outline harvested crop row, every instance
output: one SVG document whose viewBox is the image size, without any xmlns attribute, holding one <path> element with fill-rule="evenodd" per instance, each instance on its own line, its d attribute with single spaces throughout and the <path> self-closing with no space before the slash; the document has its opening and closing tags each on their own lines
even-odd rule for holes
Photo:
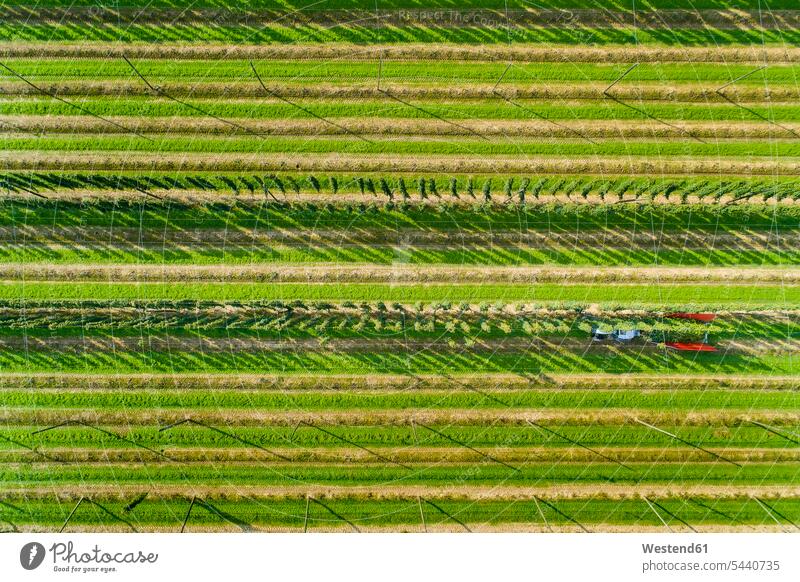
<svg viewBox="0 0 800 582">
<path fill-rule="evenodd" d="M 518 84 L 505 83 L 497 90 L 495 84 L 473 83 L 468 85 L 424 84 L 402 84 L 396 80 L 379 89 L 370 80 L 358 83 L 342 84 L 297 82 L 267 85 L 268 90 L 285 98 L 383 99 L 389 105 L 392 101 L 387 95 L 406 100 L 489 99 L 501 103 L 503 99 L 580 100 L 615 101 L 603 95 L 609 83 L 585 82 L 580 83 Z M 798 99 L 798 90 L 792 86 L 780 84 L 769 86 L 745 85 L 726 88 L 724 96 L 716 91 L 722 84 L 696 82 L 672 85 L 640 82 L 636 84 L 630 83 L 614 88 L 613 96 L 616 100 L 730 104 L 730 100 L 753 103 L 782 102 L 790 103 Z M 155 96 L 145 85 L 127 81 L 89 81 L 65 80 L 57 82 L 39 81 L 36 89 L 22 82 L 0 82 L 0 92 L 8 96 L 39 96 L 43 93 L 64 98 L 79 96 L 112 96 L 116 97 Z M 271 97 L 258 82 L 244 81 L 223 83 L 212 81 L 201 83 L 166 82 L 160 85 L 162 91 L 176 97 L 242 99 Z"/>
<path fill-rule="evenodd" d="M 624 375 L 595 373 L 590 375 L 572 374 L 556 374 L 526 377 L 518 374 L 481 374 L 435 375 L 416 375 L 412 378 L 404 375 L 330 375 L 325 377 L 324 386 L 331 391 L 370 390 L 389 390 L 408 391 L 419 389 L 452 390 L 454 382 L 465 389 L 500 390 L 510 391 L 523 389 L 584 390 L 608 389 L 675 390 L 696 390 L 715 389 L 736 391 L 743 390 L 794 390 L 798 386 L 796 377 L 768 377 L 737 375 Z M 122 393 L 131 390 L 207 390 L 239 390 L 293 392 L 319 388 L 319 378 L 314 375 L 235 374 L 221 375 L 173 374 L 117 374 L 111 375 L 72 373 L 34 373 L 12 374 L 0 374 L 0 389 L 6 390 L 23 388 L 27 390 L 54 389 L 68 391 L 78 387 L 82 389 L 112 390 Z"/>
<path fill-rule="evenodd" d="M 655 158 L 642 160 L 626 158 L 599 157 L 594 159 L 529 157 L 525 158 L 490 156 L 408 156 L 308 154 L 291 156 L 280 154 L 223 154 L 165 153 L 155 158 L 150 154 L 134 152 L 100 154 L 81 152 L 59 152 L 49 153 L 0 151 L 0 161 L 6 170 L 102 170 L 201 171 L 402 172 L 508 174 L 512 173 L 614 175 L 665 175 L 796 176 L 800 174 L 800 163 L 786 160 L 777 161 L 672 159 Z"/>
<path fill-rule="evenodd" d="M 219 325 L 231 331 L 276 317 L 290 323 L 297 323 L 307 320 L 319 321 L 349 317 L 379 317 L 386 325 L 398 323 L 405 326 L 418 322 L 463 322 L 469 324 L 496 323 L 518 319 L 546 325 L 540 330 L 552 335 L 566 334 L 570 325 L 586 322 L 613 326 L 635 321 L 642 331 L 681 329 L 687 331 L 696 328 L 715 334 L 735 334 L 739 337 L 761 337 L 790 338 L 799 313 L 796 308 L 763 310 L 727 310 L 705 315 L 709 320 L 689 321 L 685 313 L 673 313 L 669 310 L 625 307 L 602 309 L 597 305 L 583 306 L 543 306 L 521 302 L 503 302 L 472 304 L 464 302 L 456 304 L 448 301 L 410 304 L 396 302 L 388 305 L 382 301 L 335 304 L 295 299 L 282 300 L 224 301 L 121 300 L 117 301 L 22 300 L 0 301 L 0 316 L 9 329 L 72 327 L 74 322 L 83 318 L 87 326 L 113 325 L 138 327 L 164 319 L 167 326 Z"/>
<path fill-rule="evenodd" d="M 789 45 L 779 47 L 753 45 L 730 47 L 683 46 L 679 48 L 666 46 L 608 47 L 574 45 L 550 46 L 427 44 L 398 44 L 362 46 L 341 43 L 252 45 L 238 44 L 160 44 L 91 42 L 73 43 L 43 43 L 16 42 L 0 44 L 0 57 L 66 58 L 120 58 L 124 56 L 140 59 L 227 59 L 231 60 L 254 59 L 330 60 L 337 59 L 374 61 L 376 52 L 380 52 L 385 60 L 403 60 L 472 61 L 479 62 L 512 61 L 516 63 L 537 62 L 596 62 L 609 63 L 654 62 L 731 63 L 800 63 L 800 48 Z"/>
<path fill-rule="evenodd" d="M 605 352 L 612 343 L 589 342 L 591 329 L 639 329 L 640 339 L 627 345 L 614 344 L 614 352 L 635 348 L 641 355 L 666 342 L 710 342 L 727 354 L 791 353 L 796 347 L 792 338 L 800 327 L 797 311 L 717 313 L 722 317 L 711 323 L 684 321 L 660 310 L 600 309 L 596 307 L 563 309 L 517 304 L 420 303 L 410 306 L 397 303 L 388 306 L 382 302 L 334 305 L 326 302 L 306 304 L 300 301 L 211 302 L 131 301 L 100 302 L 34 301 L 0 302 L 0 327 L 6 330 L 0 345 L 38 349 L 52 347 L 60 350 L 93 349 L 142 349 L 146 338 L 150 348 L 162 345 L 181 350 L 200 348 L 209 353 L 222 350 L 286 352 L 304 349 L 314 351 L 357 352 L 367 350 L 435 350 L 447 345 L 453 349 L 461 342 L 478 352 L 500 348 L 513 353 L 535 350 L 581 350 L 584 354 Z"/>
<path fill-rule="evenodd" d="M 148 134 L 160 134 L 247 135 L 251 132 L 266 136 L 329 136 L 356 133 L 373 139 L 377 136 L 472 136 L 476 133 L 487 136 L 573 138 L 579 135 L 595 138 L 674 138 L 685 139 L 687 135 L 703 138 L 731 139 L 769 139 L 792 138 L 800 131 L 800 124 L 788 122 L 777 125 L 755 121 L 725 122 L 689 121 L 668 125 L 647 120 L 639 121 L 633 120 L 597 121 L 567 120 L 557 123 L 539 120 L 488 120 L 476 119 L 460 120 L 457 125 L 436 119 L 360 118 L 345 117 L 337 118 L 337 126 L 326 121 L 313 119 L 278 119 L 272 120 L 240 119 L 235 126 L 209 117 L 155 117 L 111 116 L 104 118 L 120 125 L 113 125 L 104 120 L 87 116 L 47 115 L 0 116 L 0 126 L 4 131 L 13 133 L 118 134 L 127 132 L 124 128 Z"/>
<path fill-rule="evenodd" d="M 527 319 L 532 322 L 553 324 L 545 330 L 554 333 L 567 331 L 559 324 L 579 320 L 615 325 L 634 320 L 645 330 L 678 328 L 691 329 L 695 326 L 716 334 L 736 333 L 740 337 L 755 337 L 759 334 L 738 329 L 743 325 L 761 329 L 764 337 L 774 336 L 785 339 L 792 336 L 792 328 L 800 312 L 796 308 L 759 310 L 723 310 L 709 315 L 709 321 L 687 321 L 685 314 L 657 308 L 610 307 L 604 310 L 598 305 L 565 305 L 541 306 L 533 302 L 455 303 L 448 301 L 419 302 L 412 304 L 395 302 L 390 305 L 380 301 L 336 304 L 290 298 L 286 300 L 256 299 L 249 301 L 187 300 L 116 300 L 88 299 L 79 301 L 20 299 L 0 302 L 0 315 L 8 322 L 16 321 L 22 308 L 30 318 L 30 328 L 47 327 L 47 322 L 69 321 L 78 316 L 86 317 L 86 324 L 101 324 L 106 317 L 115 317 L 122 325 L 148 321 L 150 314 L 155 318 L 176 318 L 174 324 L 191 324 L 199 322 L 216 322 L 216 318 L 230 321 L 232 329 L 255 318 L 280 316 L 294 319 L 357 316 L 380 317 L 387 323 L 422 321 L 431 318 L 444 322 L 456 319 L 470 324 L 484 321 L 488 323 L 515 318 Z M 13 324 L 8 324 L 13 328 L 24 328 Z"/>
</svg>

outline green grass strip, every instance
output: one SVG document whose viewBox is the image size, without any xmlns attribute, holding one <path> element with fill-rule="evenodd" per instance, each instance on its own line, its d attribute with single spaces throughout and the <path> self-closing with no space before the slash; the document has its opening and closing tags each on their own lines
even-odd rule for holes
<svg viewBox="0 0 800 582">
<path fill-rule="evenodd" d="M 697 305 L 742 308 L 754 305 L 781 306 L 800 304 L 800 287 L 775 285 L 751 286 L 747 285 L 722 287 L 710 285 L 626 285 L 614 286 L 538 284 L 531 285 L 515 284 L 456 285 L 370 284 L 301 284 L 241 283 L 234 285 L 222 283 L 169 283 L 31 282 L 5 282 L 0 285 L 0 300 L 63 300 L 163 300 L 246 301 L 253 300 L 401 301 L 405 302 L 426 301 L 521 301 L 537 303 L 591 303 L 635 305 Z"/>
<path fill-rule="evenodd" d="M 734 486 L 751 484 L 792 486 L 800 472 L 800 463 L 794 462 L 748 464 L 741 467 L 717 463 L 638 463 L 628 465 L 632 470 L 623 470 L 616 464 L 598 463 L 519 464 L 518 471 L 514 472 L 503 466 L 488 464 L 480 466 L 469 464 L 405 468 L 394 466 L 279 466 L 223 464 L 218 466 L 194 465 L 185 467 L 126 464 L 122 466 L 85 466 L 9 467 L 0 466 L 0 480 L 8 487 L 70 485 L 106 485 L 116 486 L 152 484 L 174 485 L 190 481 L 210 486 L 288 486 L 319 485 L 345 487 L 362 486 L 406 486 L 410 485 L 435 486 L 473 485 L 536 486 L 583 483 L 626 484 L 665 484 Z"/>
<path fill-rule="evenodd" d="M 42 351 L 38 350 L 18 351 L 6 350 L 0 353 L 0 372 L 11 373 L 196 373 L 219 374 L 229 373 L 290 374 L 378 374 L 509 373 L 522 374 L 557 373 L 605 373 L 757 375 L 795 375 L 800 373 L 800 363 L 794 353 L 750 355 L 737 353 L 679 353 L 656 351 L 621 350 L 604 353 L 580 353 L 559 349 L 511 353 L 507 352 L 486 352 L 463 346 L 412 351 L 376 352 L 338 352 L 326 351 L 282 352 L 267 351 L 253 352 L 188 352 L 148 348 L 144 337 L 141 351 L 111 351 L 96 350 Z"/>
<path fill-rule="evenodd" d="M 266 197 L 262 202 L 183 203 L 174 201 L 103 199 L 85 203 L 79 200 L 44 200 L 30 197 L 0 200 L 0 225 L 12 227 L 38 226 L 131 228 L 160 231 L 171 229 L 257 229 L 265 232 L 274 229 L 342 230 L 346 231 L 378 229 L 396 234 L 407 229 L 464 232 L 529 232 L 541 231 L 573 235 L 577 232 L 603 231 L 615 228 L 625 232 L 669 233 L 691 231 L 718 235 L 746 231 L 792 232 L 800 228 L 800 205 L 752 204 L 748 205 L 692 204 L 593 204 L 541 203 L 533 200 L 523 206 L 502 204 L 486 205 L 480 203 L 485 180 L 473 179 L 475 199 L 467 195 L 463 177 L 458 185 L 463 198 L 475 202 L 470 206 L 406 204 L 387 207 L 384 198 L 371 205 L 277 203 Z M 800 190 L 800 183 L 765 180 L 663 180 L 558 176 L 540 179 L 531 175 L 528 190 L 541 182 L 540 192 L 546 193 L 599 188 L 610 183 L 612 191 L 628 196 L 635 192 L 661 192 L 681 186 L 702 193 L 765 190 L 775 187 Z M 279 193 L 279 182 L 289 191 L 294 180 L 304 192 L 309 192 L 308 176 L 203 176 L 149 177 L 145 175 L 133 184 L 143 188 L 237 188 L 244 191 L 247 183 L 258 194 L 262 183 Z M 65 187 L 90 188 L 97 176 L 68 175 L 62 177 L 52 174 L 32 175 L 14 174 L 0 179 L 17 181 L 29 188 Z M 501 198 L 504 185 L 497 178 L 488 178 L 494 189 L 494 197 Z M 387 182 L 399 198 L 397 176 L 386 176 Z M 407 178 L 408 191 L 418 199 L 416 180 Z M 447 182 L 440 179 L 437 187 L 442 192 L 447 192 Z M 372 177 L 377 190 L 381 177 Z M 523 177 L 516 177 L 514 183 L 518 187 Z"/>
<path fill-rule="evenodd" d="M 499 99 L 470 100 L 458 101 L 414 99 L 413 103 L 421 107 L 424 111 L 389 100 L 376 100 L 296 99 L 302 106 L 315 114 L 328 118 L 349 117 L 424 119 L 431 119 L 430 113 L 453 120 L 483 119 L 535 120 L 542 116 L 549 119 L 576 120 L 638 120 L 650 123 L 648 115 L 666 120 L 683 121 L 723 121 L 764 123 L 763 118 L 788 122 L 800 120 L 800 106 L 792 103 L 744 103 L 752 113 L 728 103 L 689 103 L 635 102 L 635 109 L 607 100 L 563 102 L 520 99 L 515 101 L 526 108 L 520 108 Z M 184 117 L 204 117 L 204 114 L 183 105 L 163 99 L 148 97 L 88 97 L 81 97 L 80 103 L 95 114 L 107 116 Z M 267 100 L 187 99 L 186 102 L 216 116 L 227 118 L 266 119 L 299 118 L 314 119 L 313 115 L 299 110 L 291 105 Z M 75 115 L 76 111 L 73 107 L 55 100 L 36 97 L 1 98 L 3 115 Z M 770 126 L 765 123 L 765 135 L 769 135 Z"/>
<path fill-rule="evenodd" d="M 396 61 L 385 61 L 380 77 L 387 82 L 438 83 L 494 83 L 504 74 L 507 63 Z M 270 60 L 259 73 L 263 79 L 297 84 L 326 82 L 345 83 L 375 79 L 377 74 L 376 62 L 372 61 L 342 59 L 333 61 L 317 60 Z M 11 58 L 3 61 L 18 73 L 34 81 L 94 80 L 130 80 L 131 68 L 122 59 L 45 59 Z M 136 61 L 136 67 L 145 77 L 161 82 L 189 80 L 196 83 L 211 81 L 255 82 L 247 60 L 170 60 L 142 59 Z M 587 63 L 521 63 L 507 71 L 503 79 L 504 83 L 523 84 L 536 84 L 544 82 L 611 82 L 622 75 L 630 66 L 625 64 Z M 750 64 L 660 63 L 643 63 L 626 77 L 626 83 L 645 82 L 723 84 L 753 71 Z M 800 74 L 800 65 L 775 65 L 741 80 L 740 84 L 794 84 Z"/>
<path fill-rule="evenodd" d="M 123 264 L 228 265 L 321 263 L 390 265 L 397 263 L 423 265 L 460 265 L 515 266 L 538 265 L 605 266 L 784 266 L 800 264 L 800 249 L 743 249 L 731 248 L 645 250 L 640 248 L 619 249 L 611 248 L 578 248 L 554 245 L 545 249 L 506 248 L 500 245 L 484 248 L 462 248 L 443 250 L 371 245 L 345 247 L 286 247 L 277 245 L 262 249 L 253 245 L 216 247 L 202 247 L 187 249 L 108 245 L 41 246 L 32 244 L 9 245 L 0 248 L 0 262 L 34 264 L 52 263 L 67 264 L 95 263 L 100 264 Z"/>
<path fill-rule="evenodd" d="M 339 26 L 302 25 L 288 26 L 277 23 L 260 27 L 199 22 L 195 23 L 139 24 L 92 23 L 22 22 L 0 24 L 0 41 L 55 42 L 75 42 L 102 41 L 172 43 L 176 42 L 246 44 L 301 43 L 320 43 L 329 42 L 363 44 L 416 43 L 508 44 L 509 32 L 503 17 L 496 27 L 476 26 L 409 25 L 371 28 L 343 23 Z M 655 28 L 566 26 L 513 28 L 514 42 L 531 44 L 620 45 L 712 46 L 723 45 L 773 45 L 782 46 L 800 43 L 800 31 L 793 29 L 736 29 L 661 27 Z"/>
<path fill-rule="evenodd" d="M 221 390 L 161 391 L 61 391 L 57 392 L 4 390 L 0 393 L 4 406 L 11 408 L 131 410 L 162 409 L 246 409 L 295 411 L 314 410 L 382 410 L 503 408 L 560 409 L 610 409 L 629 408 L 655 410 L 753 409 L 791 410 L 800 408 L 800 392 L 782 391 L 744 391 L 708 388 L 692 390 L 655 392 L 643 390 L 525 390 L 512 392 L 485 390 L 481 393 L 454 389 L 453 391 L 435 392 L 420 391 L 395 393 L 367 392 L 307 392 L 291 393 Z"/>
<path fill-rule="evenodd" d="M 151 141 L 132 136 L 87 135 L 23 138 L 5 136 L 4 149 L 11 151 L 71 151 L 229 153 L 366 154 L 443 155 L 474 156 L 494 155 L 591 156 L 639 156 L 658 157 L 681 156 L 698 158 L 703 157 L 800 157 L 800 144 L 791 141 L 723 140 L 712 144 L 685 140 L 666 141 L 608 140 L 590 144 L 573 140 L 552 140 L 545 142 L 540 140 L 516 139 L 512 142 L 498 143 L 462 138 L 432 139 L 381 139 L 368 142 L 348 137 L 337 139 L 306 137 L 287 138 L 283 137 L 256 138 L 247 136 L 233 137 L 159 137 Z"/>
<path fill-rule="evenodd" d="M 543 501 L 496 499 L 435 499 L 436 508 L 427 503 L 422 504 L 428 528 L 447 527 L 456 531 L 462 528 L 448 516 L 456 516 L 461 523 L 492 525 L 518 523 L 547 530 L 548 526 L 577 528 L 575 522 L 588 526 L 615 524 L 663 529 L 662 519 L 674 527 L 712 525 L 740 526 L 744 524 L 756 526 L 775 526 L 774 520 L 755 499 L 746 497 L 717 499 L 702 497 L 657 499 L 662 510 L 656 515 L 643 499 L 547 499 Z M 307 516 L 305 495 L 280 499 L 253 499 L 243 495 L 232 499 L 203 498 L 197 503 L 188 522 L 188 529 L 200 526 L 247 531 L 252 526 L 274 526 L 300 531 L 305 529 L 334 528 L 350 531 L 351 527 L 332 512 L 363 528 L 374 526 L 406 526 L 423 531 L 418 498 L 386 499 L 359 497 L 324 499 L 326 508 L 312 502 Z M 124 511 L 130 500 L 96 498 L 103 508 L 85 502 L 70 518 L 70 525 L 115 526 L 122 530 L 160 526 L 180 531 L 190 498 L 162 499 L 151 497 L 140 502 L 133 511 Z M 31 499 L 7 493 L 0 508 L 0 517 L 15 524 L 32 524 L 50 531 L 58 531 L 75 505 L 60 498 Z M 773 512 L 795 522 L 800 520 L 800 500 L 794 498 L 768 499 Z M 123 520 L 114 519 L 107 511 Z"/>
<path fill-rule="evenodd" d="M 255 445 L 269 448 L 278 452 L 288 447 L 343 447 L 343 441 L 339 437 L 370 447 L 447 447 L 464 452 L 463 448 L 441 434 L 474 447 L 528 447 L 541 446 L 567 448 L 575 446 L 563 437 L 594 447 L 654 447 L 685 448 L 685 444 L 660 432 L 635 424 L 599 425 L 590 421 L 589 425 L 547 424 L 562 437 L 527 426 L 446 426 L 432 425 L 440 434 L 417 427 L 416 431 L 410 426 L 330 426 L 325 429 L 337 436 L 307 427 L 295 430 L 293 426 L 240 427 L 227 425 L 221 428 L 247 443 L 201 426 L 182 425 L 166 431 L 160 431 L 158 426 L 109 426 L 103 427 L 114 434 L 125 436 L 129 441 L 122 440 L 88 427 L 64 427 L 35 434 L 31 433 L 45 426 L 0 426 L 0 436 L 48 452 L 50 448 L 67 447 L 99 449 L 107 448 L 136 449 L 140 445 L 168 452 L 170 447 L 190 447 L 224 449 L 229 448 L 246 449 Z M 783 438 L 754 425 L 743 424 L 731 427 L 663 425 L 659 427 L 687 441 L 709 448 L 785 448 L 790 444 Z M 22 450 L 21 446 L 0 438 L 0 450 Z"/>
</svg>

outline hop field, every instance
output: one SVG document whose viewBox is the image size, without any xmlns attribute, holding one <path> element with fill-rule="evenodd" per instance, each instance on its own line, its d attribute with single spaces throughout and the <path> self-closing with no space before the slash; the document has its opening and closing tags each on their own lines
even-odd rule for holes
<svg viewBox="0 0 800 582">
<path fill-rule="evenodd" d="M 294 2 L 201 0 L 185 11 L 173 1 L 46 0 L 33 9 L 18 0 L 0 0 L 0 441 L 0 529 L 19 531 L 791 531 L 800 524 L 800 149 L 800 12 L 795 2 L 735 0 L 698 0 L 684 8 L 666 0 L 629 3 L 587 0 L 446 2 L 329 0 L 307 7 Z"/>
</svg>

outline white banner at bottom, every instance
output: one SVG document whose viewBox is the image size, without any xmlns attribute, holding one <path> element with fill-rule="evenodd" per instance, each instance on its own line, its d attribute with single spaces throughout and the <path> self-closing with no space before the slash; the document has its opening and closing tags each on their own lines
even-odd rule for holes
<svg viewBox="0 0 800 582">
<path fill-rule="evenodd" d="M 462 582 L 510 579 L 517 581 L 561 580 L 622 582 L 632 580 L 721 581 L 755 580 L 772 581 L 800 581 L 800 535 L 788 534 L 309 534 L 6 534 L 0 538 L 0 581 L 90 580 L 131 581 L 186 580 L 196 576 L 200 580 L 244 581 L 287 580 L 337 582 L 376 582 L 450 580 Z"/>
</svg>

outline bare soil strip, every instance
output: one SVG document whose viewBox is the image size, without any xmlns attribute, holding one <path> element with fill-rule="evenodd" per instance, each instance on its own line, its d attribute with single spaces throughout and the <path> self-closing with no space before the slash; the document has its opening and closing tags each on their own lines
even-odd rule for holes
<svg viewBox="0 0 800 582">
<path fill-rule="evenodd" d="M 312 189 L 304 189 L 298 192 L 292 190 L 282 193 L 270 190 L 270 194 L 245 191 L 237 194 L 230 190 L 163 189 L 158 187 L 148 191 L 129 189 L 69 189 L 56 187 L 39 191 L 49 199 L 87 202 L 117 200 L 133 201 L 138 203 L 152 201 L 153 193 L 164 202 L 172 202 L 189 205 L 205 203 L 258 204 L 265 202 L 326 204 L 330 203 L 345 204 L 384 205 L 389 199 L 383 194 L 360 193 L 346 188 L 335 193 L 324 190 L 317 192 Z M 724 195 L 719 198 L 690 195 L 683 199 L 680 193 L 672 193 L 668 196 L 658 194 L 651 198 L 650 194 L 642 194 L 636 203 L 649 205 L 700 204 L 713 207 L 730 204 L 745 206 L 763 207 L 765 203 L 775 206 L 791 206 L 800 205 L 800 195 L 795 199 L 784 196 L 779 200 L 773 197 L 766 202 L 761 196 L 743 198 L 736 196 Z M 552 204 L 601 205 L 620 203 L 617 196 L 602 197 L 592 190 L 585 198 L 580 192 L 539 193 L 535 198 L 526 192 L 526 204 Z M 484 204 L 481 193 L 473 191 L 473 197 L 462 191 L 457 197 L 439 190 L 438 196 L 429 195 L 423 200 L 416 193 L 411 204 L 420 207 L 439 207 L 444 203 L 471 209 Z M 509 201 L 504 195 L 494 194 L 491 204 L 519 204 L 518 190 Z M 413 184 L 420 176 L 416 172 L 395 172 L 392 177 L 402 177 Z M 19 200 L 32 200 L 37 197 L 29 192 L 19 190 L 8 195 Z M 624 198 L 623 204 L 635 203 L 631 198 Z M 607 179 L 619 179 L 620 175 L 607 175 Z M 480 175 L 470 174 L 475 179 L 481 179 Z M 398 196 L 396 192 L 394 202 L 398 203 Z"/>
<path fill-rule="evenodd" d="M 532 8 L 525 10 L 466 9 L 342 10 L 296 10 L 292 12 L 273 10 L 185 9 L 152 9 L 144 11 L 133 8 L 111 8 L 99 9 L 84 7 L 54 8 L 14 7 L 4 7 L 6 21 L 29 25 L 54 21 L 76 24 L 95 24 L 106 22 L 117 26 L 144 25 L 194 25 L 212 22 L 216 25 L 261 27 L 279 24 L 287 27 L 310 26 L 326 28 L 348 26 L 370 29 L 388 27 L 461 28 L 493 29 L 538 27 L 599 28 L 689 29 L 700 30 L 711 28 L 726 30 L 749 29 L 781 30 L 800 27 L 800 10 L 755 11 L 714 9 L 693 10 L 685 9 L 625 11 L 598 9 L 561 10 Z"/>
<path fill-rule="evenodd" d="M 782 123 L 780 127 L 761 122 L 679 122 L 668 125 L 647 120 L 582 121 L 565 120 L 554 123 L 538 120 L 459 120 L 458 125 L 435 119 L 355 118 L 337 118 L 337 125 L 314 119 L 280 119 L 272 120 L 238 119 L 236 127 L 212 118 L 107 116 L 106 119 L 142 133 L 185 136 L 200 133 L 204 135 L 251 135 L 239 127 L 266 136 L 325 136 L 358 134 L 375 139 L 387 136 L 416 136 L 425 137 L 458 136 L 473 137 L 475 132 L 488 136 L 539 138 L 575 138 L 576 133 L 595 138 L 621 139 L 628 138 L 673 139 L 686 140 L 687 134 L 697 137 L 724 139 L 770 139 L 793 138 L 800 132 L 800 123 Z M 123 129 L 106 121 L 86 116 L 0 116 L 0 124 L 7 133 L 62 133 L 71 135 L 116 134 L 124 133 Z"/>
<path fill-rule="evenodd" d="M 194 464 L 232 463 L 281 465 L 286 463 L 268 452 L 245 447 L 215 448 L 189 448 L 170 447 L 163 450 L 175 462 Z M 104 464 L 109 463 L 140 463 L 144 458 L 149 463 L 163 461 L 163 457 L 143 449 L 37 447 L 38 451 L 45 452 L 52 463 Z M 604 461 L 594 452 L 578 447 L 518 447 L 512 448 L 492 447 L 492 457 L 507 463 L 596 463 Z M 595 451 L 627 463 L 709 463 L 709 456 L 706 452 L 691 448 L 605 447 L 593 447 Z M 483 456 L 466 448 L 422 447 L 405 448 L 381 447 L 380 454 L 391 461 L 409 464 L 432 465 L 471 463 L 486 460 Z M 381 465 L 386 463 L 369 452 L 356 448 L 328 448 L 272 447 L 271 450 L 294 462 L 309 463 L 364 464 Z M 707 449 L 732 461 L 754 463 L 800 462 L 800 449 L 758 449 L 712 448 Z M 0 463 L 35 463 L 45 467 L 41 455 L 35 452 L 20 448 L 0 450 Z"/>
<path fill-rule="evenodd" d="M 655 157 L 589 157 L 585 159 L 529 156 L 525 158 L 501 156 L 440 156 L 320 154 L 226 154 L 162 153 L 155 157 L 151 153 L 128 152 L 32 152 L 0 151 L 0 162 L 6 170 L 120 170 L 185 171 L 286 171 L 309 172 L 405 172 L 507 174 L 513 173 L 611 175 L 683 176 L 690 175 L 763 176 L 800 176 L 800 162 L 789 159 L 780 160 L 671 158 Z"/>
<path fill-rule="evenodd" d="M 128 410 L 88 409 L 16 409 L 8 407 L 0 410 L 0 424 L 11 426 L 54 426 L 67 420 L 84 422 L 93 425 L 113 427 L 124 434 L 127 429 L 136 426 L 168 425 L 189 419 L 220 427 L 296 427 L 301 422 L 322 426 L 379 426 L 410 427 L 414 423 L 436 426 L 497 426 L 520 427 L 528 426 L 529 421 L 545 424 L 580 426 L 638 426 L 635 418 L 656 426 L 707 426 L 721 430 L 732 429 L 750 420 L 778 427 L 796 425 L 800 420 L 800 412 L 757 410 L 705 410 L 692 412 L 641 410 L 630 408 L 582 409 L 578 410 L 562 409 L 535 410 L 500 408 L 496 409 L 432 410 L 302 411 L 275 412 L 246 409 L 194 410 L 190 409 Z M 208 430 L 202 427 L 194 427 L 199 431 Z"/>
<path fill-rule="evenodd" d="M 468 84 L 456 84 L 440 81 L 402 83 L 395 80 L 385 82 L 379 91 L 373 78 L 357 82 L 350 82 L 346 84 L 304 80 L 290 83 L 272 83 L 268 88 L 284 97 L 298 98 L 381 99 L 392 102 L 383 91 L 388 92 L 395 97 L 410 100 L 482 99 L 503 103 L 501 96 L 510 99 L 567 100 L 584 100 L 613 102 L 602 93 L 609 87 L 607 82 L 562 82 L 517 84 L 505 83 L 498 88 L 493 84 L 472 83 Z M 796 102 L 800 93 L 796 87 L 786 84 L 767 87 L 743 84 L 727 87 L 724 94 L 728 99 L 716 92 L 720 84 L 696 82 L 669 85 L 655 82 L 631 82 L 613 87 L 613 98 L 627 101 L 658 101 L 729 104 L 730 100 L 749 103 L 763 103 Z M 37 86 L 47 93 L 64 97 L 91 96 L 153 96 L 148 88 L 141 83 L 118 80 L 65 80 L 58 82 L 38 81 Z M 238 82 L 205 82 L 195 83 L 165 82 L 160 85 L 162 90 L 173 96 L 190 98 L 257 99 L 261 102 L 269 102 L 260 84 L 244 80 Z M 22 82 L 0 81 L 0 93 L 10 96 L 40 96 L 41 92 Z"/>
<path fill-rule="evenodd" d="M 756 496 L 762 499 L 790 499 L 800 496 L 800 487 L 770 486 L 658 485 L 575 484 L 537 487 L 525 486 L 382 486 L 378 488 L 357 486 L 262 487 L 241 485 L 231 486 L 205 486 L 189 483 L 185 485 L 99 485 L 89 484 L 73 486 L 67 485 L 52 487 L 20 487 L 4 486 L 0 493 L 6 500 L 22 494 L 29 499 L 76 500 L 85 495 L 100 499 L 124 501 L 146 492 L 150 500 L 167 499 L 190 499 L 194 496 L 205 498 L 223 497 L 229 500 L 256 500 L 305 499 L 307 494 L 319 499 L 363 497 L 384 500 L 406 499 L 416 502 L 418 496 L 429 499 L 492 500 L 529 500 L 535 496 L 551 500 L 583 499 L 588 500 L 599 498 L 610 500 L 639 499 L 646 497 L 662 499 L 697 497 L 720 499 L 744 499 Z"/>
<path fill-rule="evenodd" d="M 210 44 L 158 44 L 89 42 L 73 43 L 69 42 L 55 43 L 0 42 L 0 57 L 66 58 L 120 58 L 124 55 L 130 58 L 144 59 L 273 60 L 318 60 L 375 61 L 375 53 L 382 53 L 384 61 L 401 61 L 424 60 L 483 62 L 510 61 L 517 63 L 552 62 L 589 62 L 610 63 L 655 62 L 727 63 L 740 62 L 759 64 L 800 63 L 800 46 L 761 46 L 757 45 L 708 47 L 702 46 L 663 47 L 642 45 L 637 47 L 568 45 L 559 46 L 513 45 L 402 44 L 365 46 L 341 43 L 254 45 Z"/>
<path fill-rule="evenodd" d="M 415 265 L 399 263 L 395 265 L 372 265 L 367 269 L 357 265 L 322 264 L 314 265 L 290 264 L 210 265 L 108 264 L 40 264 L 0 263 L 0 280 L 15 280 L 154 282 L 193 281 L 226 282 L 276 282 L 342 283 L 349 282 L 376 283 L 533 283 L 557 282 L 565 284 L 608 283 L 656 283 L 733 284 L 774 283 L 800 284 L 800 269 L 773 267 L 585 267 L 575 266 L 553 267 L 454 265 Z"/>
</svg>

